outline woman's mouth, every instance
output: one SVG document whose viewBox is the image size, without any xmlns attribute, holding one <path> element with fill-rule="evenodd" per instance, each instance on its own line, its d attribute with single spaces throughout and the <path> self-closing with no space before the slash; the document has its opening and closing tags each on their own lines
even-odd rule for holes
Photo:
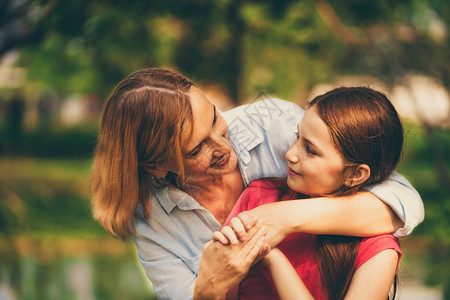
<svg viewBox="0 0 450 300">
<path fill-rule="evenodd" d="M 228 154 L 223 155 L 219 160 L 209 166 L 212 168 L 222 168 L 226 165 L 227 165 L 230 159 L 231 155 L 231 153 L 226 153 Z"/>
</svg>

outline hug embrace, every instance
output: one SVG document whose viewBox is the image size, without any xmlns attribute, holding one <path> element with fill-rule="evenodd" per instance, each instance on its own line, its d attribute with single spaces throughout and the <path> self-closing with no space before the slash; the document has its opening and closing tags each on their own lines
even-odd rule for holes
<svg viewBox="0 0 450 300">
<path fill-rule="evenodd" d="M 258 292 L 270 298 L 310 297 L 321 299 L 359 298 L 386 299 L 395 276 L 401 253 L 396 237 L 406 236 L 423 220 L 424 212 L 421 198 L 409 182 L 394 170 L 399 161 L 403 139 L 402 127 L 396 111 L 384 95 L 371 89 L 361 87 L 336 89 L 314 99 L 305 112 L 295 104 L 277 99 L 267 99 L 220 113 L 194 83 L 177 72 L 155 68 L 134 72 L 119 83 L 108 100 L 104 110 L 91 178 L 91 197 L 94 216 L 111 235 L 123 238 L 131 237 L 136 245 L 140 262 L 152 283 L 156 295 L 162 299 L 214 299 L 239 297 L 260 299 Z M 275 105 L 281 113 L 276 117 L 261 113 L 261 105 Z M 252 133 L 252 140 L 245 135 L 245 131 Z"/>
</svg>

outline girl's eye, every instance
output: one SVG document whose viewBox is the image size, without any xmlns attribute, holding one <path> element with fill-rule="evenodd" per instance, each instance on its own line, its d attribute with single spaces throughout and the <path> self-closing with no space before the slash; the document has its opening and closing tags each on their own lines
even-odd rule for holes
<svg viewBox="0 0 450 300">
<path fill-rule="evenodd" d="M 305 148 L 307 152 L 308 153 L 312 155 L 316 155 L 316 153 L 312 150 L 308 144 L 304 146 L 306 147 Z"/>
</svg>

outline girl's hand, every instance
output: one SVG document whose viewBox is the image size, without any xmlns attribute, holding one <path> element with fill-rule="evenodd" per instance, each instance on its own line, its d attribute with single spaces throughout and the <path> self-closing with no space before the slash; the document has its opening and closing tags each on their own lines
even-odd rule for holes
<svg viewBox="0 0 450 300">
<path fill-rule="evenodd" d="M 245 218 L 240 218 L 236 217 L 232 218 L 229 225 L 224 227 L 219 231 L 214 232 L 213 237 L 213 241 L 218 241 L 223 244 L 226 245 L 230 243 L 233 245 L 238 245 L 239 241 L 244 242 L 249 236 L 248 231 L 255 226 L 261 225 L 261 221 L 256 217 L 247 215 L 243 217 Z"/>
</svg>

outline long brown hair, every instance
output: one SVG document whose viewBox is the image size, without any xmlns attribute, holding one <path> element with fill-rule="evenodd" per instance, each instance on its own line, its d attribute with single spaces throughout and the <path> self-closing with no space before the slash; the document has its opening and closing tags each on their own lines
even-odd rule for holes
<svg viewBox="0 0 450 300">
<path fill-rule="evenodd" d="M 384 94 L 369 88 L 361 87 L 345 87 L 336 89 L 315 98 L 309 103 L 309 107 L 316 107 L 318 115 L 327 126 L 335 147 L 343 153 L 344 159 L 350 168 L 355 168 L 359 164 L 367 164 L 370 168 L 370 176 L 364 183 L 354 186 L 343 186 L 332 194 L 337 196 L 355 193 L 362 188 L 385 180 L 394 170 L 400 160 L 403 142 L 403 129 L 396 110 Z M 344 299 L 351 283 L 354 272 L 354 266 L 361 238 L 340 236 L 320 235 L 317 240 L 317 251 L 320 263 L 319 267 L 323 284 L 326 288 L 329 299 Z"/>
<path fill-rule="evenodd" d="M 176 72 L 170 70 L 153 68 L 141 70 L 131 74 L 119 83 L 109 98 L 104 108 L 98 141 L 94 157 L 93 166 L 90 183 L 91 201 L 94 218 L 112 235 L 123 239 L 135 233 L 134 220 L 134 214 L 137 206 L 141 205 L 145 217 L 149 217 L 151 213 L 151 199 L 152 191 L 165 185 L 166 181 L 151 174 L 148 170 L 164 164 L 171 158 L 176 157 L 179 170 L 178 175 L 184 177 L 181 149 L 181 134 L 184 123 L 192 121 L 192 112 L 190 104 L 189 89 L 193 84 L 190 80 Z"/>
</svg>

